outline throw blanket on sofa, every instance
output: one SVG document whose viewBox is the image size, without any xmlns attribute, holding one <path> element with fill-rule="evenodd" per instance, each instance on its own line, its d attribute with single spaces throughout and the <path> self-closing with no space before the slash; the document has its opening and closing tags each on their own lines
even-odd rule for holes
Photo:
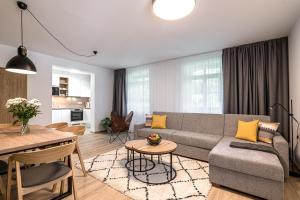
<svg viewBox="0 0 300 200">
<path fill-rule="evenodd" d="M 230 143 L 230 147 L 237 148 L 248 149 L 252 150 L 261 151 L 274 154 L 277 155 L 278 158 L 284 169 L 287 169 L 287 167 L 284 161 L 284 160 L 277 150 L 272 147 L 259 144 L 249 143 L 243 142 L 239 142 L 233 141 Z"/>
</svg>

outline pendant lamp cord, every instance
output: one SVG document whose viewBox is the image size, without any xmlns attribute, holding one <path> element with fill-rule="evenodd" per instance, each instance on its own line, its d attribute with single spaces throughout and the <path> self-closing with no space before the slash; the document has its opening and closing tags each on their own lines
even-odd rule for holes
<svg viewBox="0 0 300 200">
<path fill-rule="evenodd" d="M 21 10 L 21 44 L 23 47 L 23 10 Z"/>
<path fill-rule="evenodd" d="M 85 57 L 91 57 L 95 56 L 98 52 L 97 51 L 93 51 L 93 53 L 88 55 L 82 54 L 79 53 L 75 51 L 68 47 L 59 40 L 55 35 L 51 33 L 49 29 L 39 21 L 31 11 L 28 8 L 26 9 L 29 13 L 37 22 L 51 37 L 55 40 L 64 48 L 68 51 L 78 56 Z M 23 44 L 23 31 L 22 14 L 22 9 L 21 11 L 21 27 L 22 35 L 21 33 L 22 37 L 22 46 Z"/>
</svg>

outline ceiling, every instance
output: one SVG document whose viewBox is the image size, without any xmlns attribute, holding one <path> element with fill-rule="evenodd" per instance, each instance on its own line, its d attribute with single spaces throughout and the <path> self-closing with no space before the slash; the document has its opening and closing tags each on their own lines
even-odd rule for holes
<svg viewBox="0 0 300 200">
<path fill-rule="evenodd" d="M 71 54 L 64 49 L 55 41 L 25 12 L 24 17 L 24 45 L 30 50 L 94 65 L 105 67 L 118 68 L 150 63 L 173 58 L 217 50 L 227 47 L 285 36 L 287 36 L 291 28 L 295 23 L 300 14 L 300 0 L 197 0 L 197 6 L 191 15 L 178 21 L 165 21 L 158 18 L 152 13 L 152 0 L 26 0 L 31 11 L 59 38 L 70 48 L 86 55 L 93 50 L 98 50 L 99 54 L 91 58 L 79 57 Z M 15 0 L 0 0 L 0 43 L 17 47 L 20 43 L 20 13 Z"/>
</svg>

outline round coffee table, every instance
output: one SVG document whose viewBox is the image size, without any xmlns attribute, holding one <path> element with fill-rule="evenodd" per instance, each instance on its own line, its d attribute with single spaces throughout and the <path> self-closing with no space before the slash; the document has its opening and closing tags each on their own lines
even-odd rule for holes
<svg viewBox="0 0 300 200">
<path fill-rule="evenodd" d="M 136 170 L 134 171 L 137 172 L 145 172 L 151 170 L 155 167 L 155 164 L 151 158 L 151 160 L 146 158 L 147 157 L 142 157 L 142 155 L 140 152 L 139 158 L 135 158 L 136 161 L 139 161 L 139 170 L 133 168 L 136 168 L 132 166 L 136 166 L 132 163 L 134 163 L 133 159 L 131 157 L 133 154 L 133 150 L 132 145 L 136 143 L 136 140 L 130 140 L 132 141 L 128 141 L 125 143 L 125 147 L 127 150 L 127 162 L 125 163 L 125 167 L 130 171 Z M 142 165 L 142 161 L 146 162 L 145 163 L 145 167 L 143 169 Z M 149 161 L 150 165 L 148 163 Z"/>
<path fill-rule="evenodd" d="M 171 141 L 163 139 L 160 144 L 155 146 L 151 145 L 148 144 L 147 140 L 143 139 L 145 140 L 133 140 L 132 143 L 132 147 L 131 145 L 133 160 L 132 158 L 133 164 L 133 166 L 135 166 L 135 161 L 134 154 L 135 152 L 146 155 L 151 155 L 151 159 L 153 155 L 157 155 L 160 156 L 165 154 L 169 154 L 170 156 L 170 161 L 169 165 L 162 162 L 161 164 L 165 166 L 170 169 L 170 170 L 166 172 L 167 174 L 167 179 L 166 181 L 158 182 L 151 182 L 150 180 L 146 179 L 147 180 L 142 180 L 138 177 L 137 177 L 135 172 L 139 172 L 134 170 L 136 169 L 133 167 L 133 176 L 138 180 L 145 183 L 150 184 L 162 184 L 167 183 L 175 179 L 177 174 L 176 175 L 176 171 L 173 167 L 173 161 L 172 159 L 173 153 L 176 149 L 177 148 L 177 144 Z M 170 177 L 169 175 L 170 172 Z"/>
</svg>

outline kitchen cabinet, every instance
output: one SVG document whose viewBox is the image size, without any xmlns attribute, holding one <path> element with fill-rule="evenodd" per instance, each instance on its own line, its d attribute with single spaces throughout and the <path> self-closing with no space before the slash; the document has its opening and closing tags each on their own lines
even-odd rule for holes
<svg viewBox="0 0 300 200">
<path fill-rule="evenodd" d="M 80 82 L 80 78 L 76 76 L 69 76 L 69 96 L 76 96 L 80 97 L 81 95 Z"/>
<path fill-rule="evenodd" d="M 58 88 L 59 84 L 59 75 L 57 74 L 52 74 L 52 86 L 57 86 Z"/>
<path fill-rule="evenodd" d="M 76 76 L 70 76 L 69 79 L 69 96 L 87 97 L 89 97 L 91 96 L 90 91 L 90 81 L 86 77 Z"/>
<path fill-rule="evenodd" d="M 91 114 L 90 109 L 84 109 L 83 114 L 83 119 L 85 123 L 87 128 L 90 128 L 91 120 Z"/>
<path fill-rule="evenodd" d="M 70 114 L 71 110 L 69 109 L 63 109 L 59 110 L 52 110 L 52 123 L 63 122 L 68 122 L 69 124 L 70 120 Z"/>
<path fill-rule="evenodd" d="M 59 81 L 60 77 L 64 77 L 68 79 L 68 96 L 83 97 L 91 97 L 91 83 L 90 85 L 91 80 L 90 75 L 75 74 L 65 73 L 66 74 L 60 73 L 53 73 L 52 76 L 52 85 L 55 86 L 60 86 L 60 82 Z"/>
<path fill-rule="evenodd" d="M 88 76 L 83 76 L 85 77 L 81 77 L 80 84 L 80 96 L 83 97 L 91 97 L 91 92 L 90 77 Z"/>
<path fill-rule="evenodd" d="M 90 110 L 91 109 L 84 109 L 84 118 L 83 116 L 84 120 L 84 121 L 89 122 L 90 122 L 90 120 L 91 116 L 89 115 L 91 115 Z"/>
<path fill-rule="evenodd" d="M 61 110 L 52 110 L 52 123 L 55 123 L 62 122 L 62 121 L 61 118 L 62 120 L 61 115 Z"/>
<path fill-rule="evenodd" d="M 70 115 L 71 111 L 72 110 L 66 109 L 62 110 L 61 111 L 61 118 L 63 122 L 70 122 L 71 120 L 71 113 Z"/>
</svg>

